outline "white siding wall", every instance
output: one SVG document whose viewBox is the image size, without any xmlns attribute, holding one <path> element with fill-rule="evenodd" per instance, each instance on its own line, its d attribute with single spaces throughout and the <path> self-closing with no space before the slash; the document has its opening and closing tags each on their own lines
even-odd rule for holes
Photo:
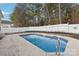
<svg viewBox="0 0 79 59">
<path fill-rule="evenodd" d="M 8 28 L 12 27 L 12 24 L 1 24 L 1 28 Z"/>
</svg>

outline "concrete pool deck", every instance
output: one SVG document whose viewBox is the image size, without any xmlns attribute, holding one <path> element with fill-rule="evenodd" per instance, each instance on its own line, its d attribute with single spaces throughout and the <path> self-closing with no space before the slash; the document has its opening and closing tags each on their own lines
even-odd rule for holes
<svg viewBox="0 0 79 59">
<path fill-rule="evenodd" d="M 23 38 L 18 35 L 20 35 L 29 34 L 27 33 L 20 33 L 22 34 L 17 34 L 7 35 L 1 40 L 0 41 L 0 56 L 50 56 L 57 55 L 54 53 L 47 53 L 42 50 L 34 45 L 27 41 Z M 40 34 L 44 35 L 53 36 L 63 37 L 68 40 L 68 42 L 64 53 L 61 54 L 64 56 L 74 56 L 72 55 L 76 56 L 79 56 L 79 49 L 78 44 L 79 46 L 79 40 L 78 40 L 74 38 L 62 36 L 50 34 L 38 33 L 35 34 Z M 34 33 L 33 32 L 33 34 L 34 34 Z"/>
</svg>

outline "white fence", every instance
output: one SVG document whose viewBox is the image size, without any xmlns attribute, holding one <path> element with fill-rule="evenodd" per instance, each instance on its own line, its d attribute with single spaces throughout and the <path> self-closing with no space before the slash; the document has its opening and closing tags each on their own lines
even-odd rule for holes
<svg viewBox="0 0 79 59">
<path fill-rule="evenodd" d="M 59 24 L 57 25 L 51 25 L 45 26 L 33 27 L 24 27 L 12 28 L 2 28 L 1 31 L 3 33 L 11 33 L 18 32 L 31 31 L 42 31 L 55 32 L 61 32 L 72 33 L 79 34 L 79 24 L 68 24 L 70 25 L 66 24 Z"/>
</svg>

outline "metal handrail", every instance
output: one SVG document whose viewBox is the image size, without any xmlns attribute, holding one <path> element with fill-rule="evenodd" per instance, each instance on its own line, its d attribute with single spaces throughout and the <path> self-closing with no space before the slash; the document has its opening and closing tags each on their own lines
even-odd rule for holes
<svg viewBox="0 0 79 59">
<path fill-rule="evenodd" d="M 57 42 L 56 51 L 56 55 L 59 56 L 61 55 L 60 50 L 60 38 L 58 36 Z"/>
</svg>

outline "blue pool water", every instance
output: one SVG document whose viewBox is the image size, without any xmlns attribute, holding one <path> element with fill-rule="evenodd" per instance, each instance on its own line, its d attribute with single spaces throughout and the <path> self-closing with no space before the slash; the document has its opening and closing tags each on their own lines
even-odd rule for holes
<svg viewBox="0 0 79 59">
<path fill-rule="evenodd" d="M 29 34 L 31 35 L 22 35 L 22 37 L 31 43 L 38 47 L 46 52 L 56 52 L 57 50 L 56 46 L 58 46 L 58 38 L 54 36 L 52 37 L 45 36 L 39 35 Z M 64 52 L 68 41 L 66 39 L 62 38 L 60 38 L 60 52 Z"/>
</svg>

